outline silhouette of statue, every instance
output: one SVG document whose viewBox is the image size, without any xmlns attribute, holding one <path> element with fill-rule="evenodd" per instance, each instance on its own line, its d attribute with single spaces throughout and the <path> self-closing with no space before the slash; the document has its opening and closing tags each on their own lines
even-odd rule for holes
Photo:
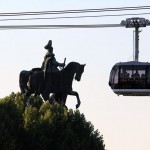
<svg viewBox="0 0 150 150">
<path fill-rule="evenodd" d="M 63 103 L 64 107 L 65 106 L 67 95 L 72 95 L 76 96 L 77 100 L 77 104 L 76 107 L 77 109 L 80 105 L 80 100 L 79 96 L 77 92 L 72 90 L 72 83 L 74 78 L 78 81 L 80 81 L 81 76 L 84 71 L 84 66 L 86 65 L 82 65 L 76 62 L 72 62 L 70 63 L 64 68 L 66 59 L 65 58 L 64 63 L 60 63 L 56 61 L 55 55 L 53 52 L 52 42 L 50 39 L 48 43 L 45 47 L 46 51 L 47 49 L 48 51 L 44 57 L 44 60 L 42 64 L 41 68 L 33 68 L 32 70 L 28 71 L 24 70 L 20 72 L 19 79 L 19 84 L 21 92 L 26 94 L 26 96 L 30 96 L 32 94 L 39 95 L 41 94 L 44 100 L 48 100 L 52 102 L 54 98 L 58 103 Z M 62 67 L 64 69 L 59 70 L 58 67 Z M 49 97 L 51 93 L 52 95 L 53 96 Z M 27 83 L 29 83 L 29 86 L 27 86 Z"/>
</svg>

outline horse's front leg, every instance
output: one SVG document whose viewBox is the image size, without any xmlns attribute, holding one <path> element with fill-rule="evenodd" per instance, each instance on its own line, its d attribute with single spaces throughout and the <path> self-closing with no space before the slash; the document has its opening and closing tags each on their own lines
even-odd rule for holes
<svg viewBox="0 0 150 150">
<path fill-rule="evenodd" d="M 76 109 L 80 106 L 81 102 L 79 96 L 79 94 L 75 91 L 71 91 L 67 94 L 70 95 L 76 96 L 77 100 Z"/>
<path fill-rule="evenodd" d="M 42 97 L 44 100 L 45 101 L 49 100 L 49 97 L 50 93 L 46 91 L 45 91 L 41 93 Z"/>
</svg>

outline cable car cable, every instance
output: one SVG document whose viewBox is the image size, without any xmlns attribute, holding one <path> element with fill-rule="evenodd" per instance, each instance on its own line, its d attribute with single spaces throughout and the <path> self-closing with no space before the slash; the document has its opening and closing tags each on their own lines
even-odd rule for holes
<svg viewBox="0 0 150 150">
<path fill-rule="evenodd" d="M 63 29 L 68 28 L 100 28 L 115 27 L 123 27 L 122 25 L 118 24 L 90 24 L 88 25 L 12 25 L 4 26 L 0 26 L 0 29 L 30 29 L 35 28 L 39 29 L 38 28 L 42 29 L 53 28 L 65 28 Z"/>
<path fill-rule="evenodd" d="M 64 29 L 71 28 L 83 28 L 81 29 L 87 28 L 85 29 L 92 28 L 107 28 L 112 27 L 110 28 L 115 27 L 124 27 L 123 25 L 119 24 L 91 24 L 87 25 L 88 24 L 84 25 L 9 25 L 5 26 L 7 25 L 0 26 L 0 29 L 49 29 L 51 28 L 56 29 L 60 28 Z M 150 24 L 148 25 L 146 26 L 150 26 Z"/>
<path fill-rule="evenodd" d="M 49 20 L 54 19 L 69 19 L 84 18 L 88 18 L 103 17 L 114 17 L 123 16 L 138 15 L 150 15 L 150 13 L 139 13 L 135 14 L 122 14 L 108 15 L 101 15 L 87 16 L 77 16 L 69 17 L 71 16 L 61 17 L 57 17 L 43 18 L 26 18 L 14 19 L 16 18 L 12 19 L 0 19 L 0 21 L 14 21 L 29 20 L 47 20 L 51 19 Z"/>
<path fill-rule="evenodd" d="M 25 12 L 9 13 L 0 13 L 0 16 L 18 16 L 33 15 L 40 15 L 55 14 L 59 14 L 74 13 L 87 13 L 96 12 L 100 12 L 115 11 L 126 11 L 139 10 L 150 9 L 150 6 L 138 6 L 136 7 L 123 7 L 113 8 L 109 8 L 93 9 L 85 9 L 73 10 L 69 10 L 53 11 L 43 11 L 29 12 Z"/>
</svg>

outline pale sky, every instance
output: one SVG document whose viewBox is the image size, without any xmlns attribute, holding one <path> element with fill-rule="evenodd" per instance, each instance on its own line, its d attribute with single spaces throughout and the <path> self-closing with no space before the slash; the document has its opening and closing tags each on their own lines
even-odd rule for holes
<svg viewBox="0 0 150 150">
<path fill-rule="evenodd" d="M 85 114 L 87 121 L 91 121 L 95 128 L 95 130 L 98 129 L 103 136 L 106 149 L 111 150 L 150 150 L 150 97 L 124 97 L 115 95 L 108 84 L 110 71 L 114 64 L 118 62 L 132 60 L 133 42 L 133 29 L 122 28 L 108 28 L 86 29 L 61 29 L 57 30 L 53 29 L 41 30 L 0 30 L 0 61 L 0 99 L 8 95 L 12 92 L 16 92 L 20 91 L 18 78 L 21 70 L 29 70 L 35 67 L 40 67 L 42 63 L 46 51 L 43 47 L 47 44 L 48 40 L 52 40 L 54 51 L 57 61 L 62 62 L 66 56 L 66 63 L 73 61 L 75 61 L 83 64 L 86 63 L 85 71 L 80 82 L 74 81 L 73 85 L 73 89 L 79 93 L 81 101 L 80 112 Z M 15 0 L 11 1 L 7 0 L 0 0 L 0 13 L 36 11 L 53 11 L 83 9 L 94 9 L 120 7 L 150 6 L 150 0 L 138 0 L 134 1 L 128 0 L 107 0 L 103 1 L 97 0 L 30 0 Z M 0 25 L 33 24 L 96 24 L 119 24 L 121 21 L 131 17 L 138 17 L 136 16 L 123 16 L 121 17 L 112 17 L 72 19 L 47 20 L 27 21 L 10 21 L 0 22 Z M 150 27 L 145 28 L 141 28 L 142 32 L 140 34 L 140 46 L 139 61 L 150 62 L 150 47 L 149 43 L 150 35 Z M 76 101 L 75 97 L 68 96 L 67 105 L 70 108 L 75 109 Z M 131 13 L 136 13 L 145 12 L 150 13 L 150 10 L 144 10 L 142 11 L 134 11 Z M 150 20 L 150 15 L 139 16 Z M 129 12 L 115 12 L 115 14 L 127 13 Z M 81 15 L 90 15 L 88 14 L 74 14 L 74 16 Z M 93 15 L 100 15 L 103 13 L 93 13 Z M 50 15 L 48 16 L 39 16 L 42 17 L 51 17 Z M 28 16 L 23 17 L 28 19 Z M 107 14 L 106 12 L 102 14 Z"/>
</svg>

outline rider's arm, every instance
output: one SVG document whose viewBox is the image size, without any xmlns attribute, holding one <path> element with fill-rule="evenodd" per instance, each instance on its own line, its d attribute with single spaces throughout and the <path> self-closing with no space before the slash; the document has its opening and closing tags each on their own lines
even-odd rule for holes
<svg viewBox="0 0 150 150">
<path fill-rule="evenodd" d="M 66 64 L 57 62 L 55 58 L 53 58 L 53 64 L 55 64 L 57 66 L 64 67 L 65 65 Z"/>
</svg>

